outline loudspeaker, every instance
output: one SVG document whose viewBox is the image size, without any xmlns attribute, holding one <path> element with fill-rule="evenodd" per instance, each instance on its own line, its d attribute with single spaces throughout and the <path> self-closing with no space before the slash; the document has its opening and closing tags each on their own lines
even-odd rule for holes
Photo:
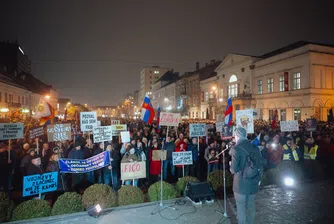
<svg viewBox="0 0 334 224">
<path fill-rule="evenodd" d="M 185 190 L 185 196 L 189 197 L 193 202 L 198 203 L 204 200 L 209 201 L 215 199 L 215 193 L 212 186 L 210 182 L 188 182 L 188 183 Z"/>
</svg>

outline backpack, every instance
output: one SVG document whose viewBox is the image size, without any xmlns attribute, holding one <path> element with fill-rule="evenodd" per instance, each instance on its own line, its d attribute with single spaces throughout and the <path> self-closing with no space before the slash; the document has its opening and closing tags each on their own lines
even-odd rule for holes
<svg viewBox="0 0 334 224">
<path fill-rule="evenodd" d="M 263 168 L 266 164 L 267 162 L 262 156 L 260 152 L 260 150 L 258 153 L 246 151 L 244 148 L 240 148 L 245 152 L 246 156 L 246 159 L 244 168 L 242 172 L 242 176 L 244 180 L 252 184 L 258 184 L 262 177 L 263 172 Z M 252 147 L 254 147 L 259 150 L 257 146 L 252 145 Z"/>
</svg>

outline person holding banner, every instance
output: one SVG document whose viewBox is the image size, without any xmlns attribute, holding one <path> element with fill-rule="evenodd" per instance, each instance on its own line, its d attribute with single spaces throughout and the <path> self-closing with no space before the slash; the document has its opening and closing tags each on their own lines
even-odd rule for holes
<svg viewBox="0 0 334 224">
<path fill-rule="evenodd" d="M 174 137 L 171 137 L 167 136 L 165 143 L 163 140 L 163 150 L 166 150 L 167 152 L 167 156 L 166 160 L 163 161 L 163 179 L 166 180 L 167 180 L 168 173 L 168 169 L 170 166 L 171 173 L 174 178 L 175 174 L 175 167 L 173 164 L 173 160 L 172 155 L 176 148 L 175 144 L 174 143 Z"/>
<path fill-rule="evenodd" d="M 106 149 L 110 154 L 110 166 L 104 168 L 103 172 L 104 174 L 104 178 L 105 184 L 109 184 L 108 185 L 112 184 L 113 190 L 116 192 L 118 189 L 118 178 L 120 170 L 120 161 L 121 159 L 119 151 L 115 150 L 112 146 L 111 144 L 107 144 Z M 108 172 L 110 175 L 110 176 L 107 174 Z M 107 168 L 108 170 L 105 169 Z"/>
<path fill-rule="evenodd" d="M 97 177 L 98 181 L 99 185 L 100 184 L 104 183 L 103 176 L 103 168 L 93 171 L 95 172 L 95 177 Z M 100 142 L 102 143 L 99 143 L 98 147 L 94 150 L 93 155 L 94 156 L 95 156 L 103 152 L 104 150 L 104 142 Z"/>
<path fill-rule="evenodd" d="M 207 176 L 209 176 L 210 173 L 216 170 L 217 170 L 218 163 L 218 159 L 216 157 L 216 153 L 215 142 L 212 140 L 210 140 L 209 143 L 209 145 L 205 151 L 205 153 L 204 158 L 206 159 L 208 166 L 207 172 Z"/>
<path fill-rule="evenodd" d="M 64 191 L 64 186 L 61 184 L 63 183 L 61 177 L 58 163 L 59 157 L 60 156 L 56 153 L 54 153 L 50 158 L 50 160 L 46 169 L 46 172 L 58 172 L 58 182 L 57 191 Z"/>
<path fill-rule="evenodd" d="M 184 174 L 187 175 L 187 171 L 189 170 L 185 169 L 188 167 L 184 165 L 176 165 L 176 168 L 177 178 L 179 178 L 183 177 L 183 168 L 184 170 Z M 185 142 L 179 140 L 178 142 L 177 140 L 175 152 L 183 152 L 187 151 L 187 146 Z"/>
<path fill-rule="evenodd" d="M 188 146 L 188 151 L 191 151 L 192 153 L 193 161 L 193 165 L 190 166 L 190 175 L 198 178 L 199 176 L 197 172 L 198 166 L 199 168 L 198 159 L 199 155 L 197 138 L 195 137 L 191 139 L 191 143 Z"/>
<path fill-rule="evenodd" d="M 136 152 L 135 148 L 132 148 L 124 154 L 121 162 L 122 163 L 137 162 L 142 161 L 141 156 Z M 130 185 L 137 186 L 138 184 L 138 179 L 134 179 L 132 183 L 132 180 L 125 180 L 125 185 Z"/>
<path fill-rule="evenodd" d="M 161 162 L 160 160 L 156 161 L 153 161 L 153 150 L 159 150 L 158 145 L 158 144 L 157 140 L 153 140 L 152 143 L 153 145 L 150 151 L 149 151 L 150 169 L 150 175 L 152 176 L 151 180 L 153 183 L 158 181 L 159 179 L 159 175 L 161 175 Z"/>
<path fill-rule="evenodd" d="M 44 170 L 42 164 L 41 165 L 41 160 L 40 156 L 36 155 L 32 158 L 32 159 L 27 171 L 27 175 L 43 174 Z"/>
<path fill-rule="evenodd" d="M 81 143 L 78 141 L 76 141 L 73 149 L 70 151 L 69 155 L 69 159 L 78 159 L 83 160 L 84 158 L 84 153 L 82 149 Z M 81 173 L 73 173 L 72 176 L 72 182 L 71 184 L 73 192 L 77 186 L 81 181 L 82 183 L 83 178 L 83 174 Z"/>
<path fill-rule="evenodd" d="M 84 152 L 84 157 L 85 159 L 89 158 L 93 156 L 94 149 L 94 145 L 91 139 L 87 139 L 86 142 L 86 144 L 83 150 Z M 92 184 L 96 183 L 95 182 L 95 180 L 94 171 L 90 171 L 85 173 L 85 177 L 86 181 L 90 182 Z"/>
</svg>

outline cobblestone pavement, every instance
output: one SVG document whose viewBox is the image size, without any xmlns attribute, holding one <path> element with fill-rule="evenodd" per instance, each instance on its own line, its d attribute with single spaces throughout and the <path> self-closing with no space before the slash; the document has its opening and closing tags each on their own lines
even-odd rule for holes
<svg viewBox="0 0 334 224">
<path fill-rule="evenodd" d="M 289 189 L 284 187 L 267 187 L 263 189 L 257 194 L 256 201 L 256 224 L 273 224 L 278 223 L 295 224 L 318 223 L 334 223 L 334 180 L 327 180 L 329 181 L 311 182 L 301 184 L 293 189 Z M 236 224 L 236 218 L 234 213 L 236 209 L 234 198 L 229 199 L 230 210 L 231 222 Z"/>
</svg>

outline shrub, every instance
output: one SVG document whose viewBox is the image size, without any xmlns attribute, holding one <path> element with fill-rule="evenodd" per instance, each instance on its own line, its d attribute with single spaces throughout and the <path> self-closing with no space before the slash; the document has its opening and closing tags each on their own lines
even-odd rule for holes
<svg viewBox="0 0 334 224">
<path fill-rule="evenodd" d="M 167 200 L 176 198 L 177 196 L 177 192 L 175 188 L 170 184 L 163 181 L 163 200 Z M 149 198 L 151 202 L 160 200 L 160 182 L 157 182 L 150 186 L 150 187 L 148 191 Z"/>
<path fill-rule="evenodd" d="M 298 162 L 290 161 L 284 161 L 280 163 L 277 168 L 279 171 L 281 175 L 280 176 L 281 178 L 286 174 L 290 175 L 296 179 L 297 181 L 303 180 L 304 176 L 303 170 Z"/>
<path fill-rule="evenodd" d="M 128 186 L 122 186 L 118 192 L 118 203 L 121 207 L 122 204 L 123 206 L 126 205 L 136 204 L 143 203 L 144 201 L 144 195 L 142 191 L 137 187 L 135 187 L 130 185 Z"/>
<path fill-rule="evenodd" d="M 8 198 L 8 194 L 3 192 L 0 192 L 0 223 L 5 222 L 10 220 L 10 217 L 13 206 L 13 202 Z"/>
<path fill-rule="evenodd" d="M 73 213 L 85 211 L 84 210 L 82 203 L 82 196 L 79 194 L 75 192 L 67 192 L 58 197 L 58 198 L 54 205 L 52 209 L 51 215 L 57 215 L 68 214 Z"/>
<path fill-rule="evenodd" d="M 116 194 L 115 194 L 110 186 L 102 184 L 95 184 L 86 189 L 83 195 L 82 202 L 85 209 L 86 209 L 90 206 L 93 206 L 99 203 L 102 208 L 108 208 L 117 206 L 117 199 Z"/>
<path fill-rule="evenodd" d="M 26 201 L 22 203 L 17 207 L 15 209 L 13 213 L 12 221 L 23 220 L 32 219 L 50 216 L 51 210 L 51 208 L 48 202 L 44 200 L 35 199 L 33 200 Z"/>
<path fill-rule="evenodd" d="M 186 176 L 182 178 L 177 182 L 176 187 L 176 189 L 181 196 L 183 195 L 185 188 L 189 181 L 190 182 L 199 182 L 199 180 L 195 177 L 190 176 Z"/>
<path fill-rule="evenodd" d="M 223 171 L 221 170 L 217 170 L 215 171 L 210 173 L 208 177 L 208 181 L 211 182 L 212 185 L 214 190 L 216 191 L 219 188 L 224 185 Z M 226 171 L 226 187 L 232 187 L 233 183 L 233 178 L 232 174 Z"/>
</svg>

